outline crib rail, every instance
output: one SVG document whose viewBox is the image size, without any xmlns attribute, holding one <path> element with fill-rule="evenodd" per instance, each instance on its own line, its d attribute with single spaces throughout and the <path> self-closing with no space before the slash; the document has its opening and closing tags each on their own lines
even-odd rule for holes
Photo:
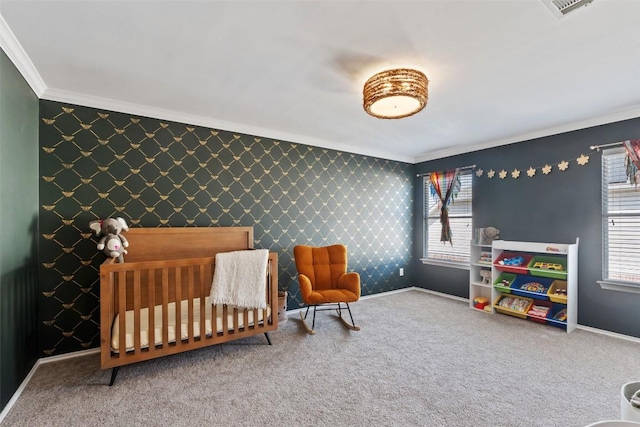
<svg viewBox="0 0 640 427">
<path fill-rule="evenodd" d="M 101 329 L 101 368 L 104 369 L 150 359 L 270 331 L 277 329 L 277 253 L 269 253 L 268 265 L 265 278 L 267 309 L 244 310 L 225 305 L 207 309 L 208 297 L 215 267 L 215 257 L 123 263 L 106 262 L 100 267 Z M 117 352 L 112 349 L 112 332 L 116 315 L 118 332 Z M 187 319 L 187 327 L 180 321 L 185 315 Z M 145 323 L 149 326 L 145 335 L 142 328 Z M 128 344 L 127 335 L 134 338 Z M 170 320 L 170 312 L 176 315 Z"/>
</svg>

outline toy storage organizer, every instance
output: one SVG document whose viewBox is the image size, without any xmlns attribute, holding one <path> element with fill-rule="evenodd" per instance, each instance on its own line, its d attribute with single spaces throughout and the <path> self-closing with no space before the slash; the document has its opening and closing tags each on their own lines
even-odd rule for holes
<svg viewBox="0 0 640 427">
<path fill-rule="evenodd" d="M 577 254 L 579 238 L 575 244 L 521 242 L 497 240 L 491 246 L 492 261 L 489 267 L 483 262 L 479 262 L 478 253 L 486 253 L 487 247 L 472 248 L 470 291 L 470 308 L 489 313 L 501 313 L 562 328 L 570 333 L 577 326 Z M 488 285 L 480 280 L 481 276 L 480 271 L 490 269 L 492 282 Z M 476 304 L 489 299 L 489 304 Z"/>
</svg>

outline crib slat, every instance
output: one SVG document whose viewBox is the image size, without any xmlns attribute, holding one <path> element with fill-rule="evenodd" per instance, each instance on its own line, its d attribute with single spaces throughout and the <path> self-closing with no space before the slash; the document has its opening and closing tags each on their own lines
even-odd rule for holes
<svg viewBox="0 0 640 427">
<path fill-rule="evenodd" d="M 233 312 L 233 329 L 234 333 L 238 333 L 239 329 L 238 314 L 238 308 L 236 307 L 234 307 Z"/>
<path fill-rule="evenodd" d="M 182 274 L 181 267 L 176 265 L 175 270 L 175 343 L 179 348 L 182 344 L 181 310 L 181 306 Z"/>
<path fill-rule="evenodd" d="M 259 317 L 258 317 L 260 310 L 258 309 L 254 309 L 253 312 L 253 324 L 252 329 L 256 329 L 260 327 L 259 323 L 258 322 Z"/>
<path fill-rule="evenodd" d="M 194 270 L 193 266 L 188 266 L 187 270 L 188 274 L 188 284 L 187 288 L 188 310 L 187 336 L 187 340 L 189 343 L 194 341 L 194 312 L 193 314 L 194 308 L 193 290 L 194 284 Z"/>
<path fill-rule="evenodd" d="M 126 357 L 126 271 L 118 271 L 118 281 L 117 285 L 118 295 L 118 304 L 119 326 L 119 357 Z"/>
<path fill-rule="evenodd" d="M 162 271 L 162 348 L 164 349 L 168 348 L 168 314 L 169 292 L 168 286 L 169 286 L 168 268 L 163 268 Z"/>
<path fill-rule="evenodd" d="M 133 270 L 133 282 L 134 324 L 134 353 L 138 354 L 141 350 L 141 341 L 140 306 L 140 269 Z"/>
<path fill-rule="evenodd" d="M 155 350 L 155 283 L 155 269 L 149 269 L 148 272 L 148 328 L 148 351 L 152 354 Z"/>
<path fill-rule="evenodd" d="M 243 323 L 245 333 L 249 328 L 249 309 L 244 309 L 243 312 Z"/>
<path fill-rule="evenodd" d="M 228 331 L 228 307 L 225 303 L 223 306 L 222 326 L 222 334 L 223 336 L 227 335 Z"/>
<path fill-rule="evenodd" d="M 267 264 L 266 281 L 266 285 L 267 307 L 273 306 L 270 300 L 272 280 L 271 274 L 272 262 L 270 255 Z M 254 316 L 254 323 L 258 329 L 266 326 L 268 317 L 267 316 L 267 312 L 266 307 L 265 309 L 261 309 L 263 322 L 262 321 L 262 325 L 258 324 L 258 318 Z"/>
<path fill-rule="evenodd" d="M 273 296 L 278 292 L 277 288 L 278 284 L 278 268 L 277 259 L 273 254 L 269 254 L 269 261 L 267 264 L 267 307 L 271 307 L 271 317 L 269 317 L 266 307 L 262 312 L 262 327 L 265 328 L 269 325 L 273 325 L 273 320 L 278 320 L 278 300 L 273 301 Z M 274 313 L 274 304 L 275 306 L 275 316 Z"/>
<path fill-rule="evenodd" d="M 215 305 L 211 305 L 211 310 L 210 317 L 212 334 L 212 338 L 216 338 L 218 331 L 217 333 L 218 325 L 217 327 L 218 307 Z"/>
<path fill-rule="evenodd" d="M 262 321 L 261 328 L 267 328 L 268 325 L 273 325 L 273 320 L 277 318 L 277 314 L 274 315 L 274 303 L 278 303 L 273 301 L 273 293 L 277 294 L 277 290 L 272 287 L 277 286 L 277 269 L 276 260 L 271 253 L 269 256 L 267 271 L 267 307 L 271 307 L 271 317 L 269 317 L 267 308 L 262 309 Z M 276 312 L 277 313 L 277 304 L 276 306 Z M 257 319 L 255 319 L 256 323 Z"/>
<path fill-rule="evenodd" d="M 206 309 L 205 302 L 206 298 L 205 278 L 204 274 L 205 272 L 205 266 L 201 265 L 199 267 L 199 274 L 200 282 L 199 280 L 200 310 L 200 339 L 204 341 L 207 337 L 206 332 L 206 319 L 205 321 L 206 313 Z"/>
<path fill-rule="evenodd" d="M 117 296 L 114 291 L 114 285 L 115 277 L 114 273 L 105 271 L 101 267 L 100 276 L 100 325 L 105 325 L 100 327 L 100 335 L 101 341 L 100 345 L 101 353 L 101 367 L 109 362 L 112 357 L 112 323 L 115 316 L 114 307 Z"/>
<path fill-rule="evenodd" d="M 218 320 L 217 322 L 218 316 L 218 306 L 216 305 L 212 305 L 211 310 L 211 315 L 212 333 L 212 337 L 216 337 L 218 333 Z"/>
</svg>

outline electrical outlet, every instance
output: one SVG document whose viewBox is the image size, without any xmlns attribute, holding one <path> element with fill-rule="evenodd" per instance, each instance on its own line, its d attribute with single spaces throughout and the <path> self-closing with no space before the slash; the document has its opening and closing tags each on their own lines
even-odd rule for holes
<svg viewBox="0 0 640 427">
<path fill-rule="evenodd" d="M 399 276 L 402 276 L 400 277 L 404 276 L 404 268 L 400 268 L 399 271 Z"/>
</svg>

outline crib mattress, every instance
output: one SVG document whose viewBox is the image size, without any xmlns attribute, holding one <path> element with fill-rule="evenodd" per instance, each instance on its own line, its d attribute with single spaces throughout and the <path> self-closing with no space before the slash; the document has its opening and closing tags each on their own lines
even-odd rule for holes
<svg viewBox="0 0 640 427">
<path fill-rule="evenodd" d="M 149 308 L 142 308 L 140 312 L 140 334 L 141 348 L 149 348 Z M 157 304 L 154 308 L 154 337 L 155 345 L 161 345 L 163 338 L 162 328 L 163 322 L 162 306 Z M 129 309 L 126 313 L 126 351 L 134 351 L 134 311 Z M 170 343 L 176 342 L 176 302 L 168 303 L 168 339 Z M 181 305 L 180 335 L 182 340 L 188 339 L 188 301 L 182 300 Z M 194 298 L 193 303 L 193 337 L 200 337 L 200 298 Z M 114 352 L 119 352 L 120 336 L 119 313 L 113 322 L 111 347 Z M 211 319 L 212 305 L 207 297 L 205 301 L 205 328 L 207 337 L 212 335 L 212 324 Z M 218 333 L 223 331 L 223 308 L 216 306 L 216 324 Z M 238 308 L 237 321 L 238 328 L 244 328 L 244 308 Z M 227 326 L 233 331 L 233 312 L 234 306 L 228 306 Z M 249 309 L 248 314 L 248 328 L 254 325 L 254 309 Z M 257 317 L 258 324 L 263 321 L 263 310 L 259 308 Z M 267 306 L 267 316 L 271 316 L 271 309 Z"/>
</svg>

